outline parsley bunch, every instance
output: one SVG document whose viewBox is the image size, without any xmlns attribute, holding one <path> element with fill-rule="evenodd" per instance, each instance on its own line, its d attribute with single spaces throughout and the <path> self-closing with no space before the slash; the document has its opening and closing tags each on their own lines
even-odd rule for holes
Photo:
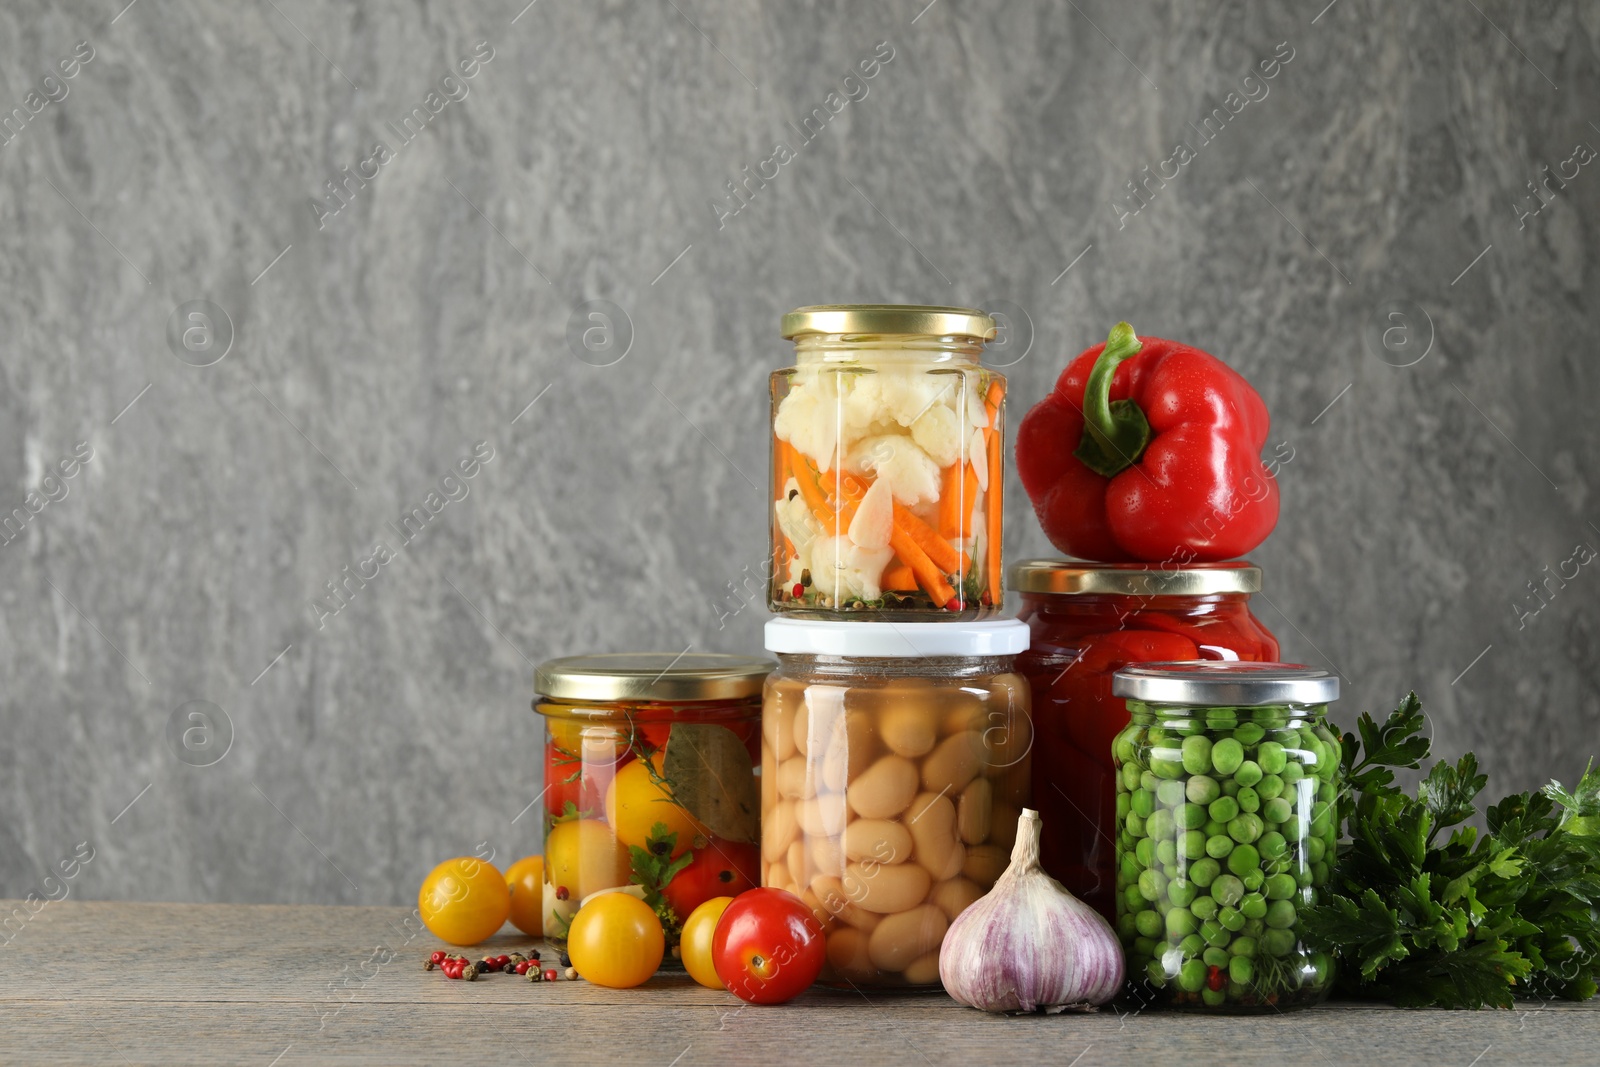
<svg viewBox="0 0 1600 1067">
<path fill-rule="evenodd" d="M 1334 874 L 1318 905 L 1302 914 L 1306 937 L 1336 955 L 1340 992 L 1411 1007 L 1512 1007 L 1513 996 L 1585 1000 L 1595 995 L 1600 974 L 1600 772 L 1591 766 L 1571 793 L 1553 781 L 1540 792 L 1513 794 L 1486 809 L 1487 834 L 1462 824 L 1476 813 L 1476 799 L 1488 781 L 1470 752 L 1454 763 L 1435 763 L 1412 797 L 1394 785 L 1394 768 L 1417 769 L 1430 752 L 1420 702 L 1413 692 L 1381 725 L 1363 713 L 1356 734 L 1344 734 L 1342 760 L 1347 785 L 1337 808 L 1346 835 Z"/>
</svg>

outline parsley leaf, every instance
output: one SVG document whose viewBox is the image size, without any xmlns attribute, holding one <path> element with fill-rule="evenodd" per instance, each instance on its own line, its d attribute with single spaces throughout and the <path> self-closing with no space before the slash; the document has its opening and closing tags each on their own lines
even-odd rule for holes
<svg viewBox="0 0 1600 1067">
<path fill-rule="evenodd" d="M 1401 1006 L 1511 1007 L 1514 995 L 1586 1000 L 1600 988 L 1600 775 L 1592 765 L 1572 792 L 1553 782 L 1537 793 L 1512 794 L 1487 807 L 1485 835 L 1463 824 L 1477 812 L 1477 798 L 1488 783 L 1473 754 L 1431 767 L 1413 797 L 1394 785 L 1396 769 L 1418 769 L 1429 754 L 1420 701 L 1411 693 L 1382 724 L 1363 714 L 1355 734 L 1344 734 L 1342 759 L 1347 785 L 1337 807 L 1346 834 L 1331 881 L 1303 918 L 1306 937 L 1338 958 L 1338 985 L 1345 994 L 1384 999 Z"/>
</svg>

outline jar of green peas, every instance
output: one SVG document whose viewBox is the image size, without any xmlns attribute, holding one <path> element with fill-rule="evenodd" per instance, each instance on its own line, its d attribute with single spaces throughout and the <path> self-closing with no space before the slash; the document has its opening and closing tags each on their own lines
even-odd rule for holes
<svg viewBox="0 0 1600 1067">
<path fill-rule="evenodd" d="M 1332 983 L 1331 959 L 1300 936 L 1300 912 L 1315 903 L 1334 863 L 1338 830 L 1336 802 L 1341 783 L 1339 738 L 1325 724 L 1326 703 L 1338 698 L 1339 678 L 1324 671 L 1294 664 L 1208 661 L 1139 665 L 1116 672 L 1112 691 L 1126 700 L 1131 722 L 1113 741 L 1118 819 L 1117 929 L 1127 955 L 1127 972 L 1139 1000 L 1177 1007 L 1240 1013 L 1273 1011 L 1320 1002 Z"/>
</svg>

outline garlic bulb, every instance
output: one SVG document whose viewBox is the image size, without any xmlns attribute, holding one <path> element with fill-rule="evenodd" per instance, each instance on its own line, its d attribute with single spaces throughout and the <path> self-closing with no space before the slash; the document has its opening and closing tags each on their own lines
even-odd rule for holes
<svg viewBox="0 0 1600 1067">
<path fill-rule="evenodd" d="M 951 925 L 940 950 L 939 971 L 945 990 L 960 1003 L 993 1012 L 1058 1011 L 1107 1003 L 1123 985 L 1124 961 L 1119 941 L 1107 921 L 1043 871 L 1038 863 L 1042 821 L 1035 810 L 1023 809 L 1009 866 L 987 894 L 961 912 Z"/>
</svg>

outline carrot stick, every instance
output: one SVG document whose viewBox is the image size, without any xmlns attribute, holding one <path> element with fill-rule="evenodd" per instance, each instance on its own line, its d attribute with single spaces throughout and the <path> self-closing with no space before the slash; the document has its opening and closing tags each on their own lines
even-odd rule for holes
<svg viewBox="0 0 1600 1067">
<path fill-rule="evenodd" d="M 940 606 L 946 605 L 955 598 L 955 592 L 919 545 L 897 522 L 891 534 L 891 547 L 903 563 L 910 567 L 920 584 Z"/>
<path fill-rule="evenodd" d="M 1003 461 L 1004 435 L 998 424 L 1000 400 L 1003 396 L 1003 387 L 998 379 L 991 383 L 986 402 L 990 424 L 985 436 L 988 455 L 988 498 L 986 502 L 987 535 L 985 584 L 998 607 L 1003 595 L 1001 566 L 1002 519 L 1003 513 Z"/>
<path fill-rule="evenodd" d="M 956 549 L 910 510 L 897 502 L 894 506 L 894 524 L 896 529 L 903 532 L 922 549 L 924 554 L 944 573 L 964 574 L 970 568 L 970 562 L 964 553 Z"/>
<path fill-rule="evenodd" d="M 947 539 L 960 537 L 962 501 L 960 495 L 962 483 L 963 465 L 959 460 L 952 463 L 943 470 L 941 480 L 938 526 L 940 535 Z M 967 506 L 970 511 L 970 498 Z"/>
<path fill-rule="evenodd" d="M 906 563 L 893 563 L 885 571 L 880 582 L 880 587 L 885 590 L 902 591 L 911 591 L 918 588 L 916 577 L 911 568 Z"/>
<path fill-rule="evenodd" d="M 956 536 L 963 541 L 972 536 L 972 513 L 979 491 L 976 465 L 970 461 L 964 465 L 964 486 L 958 530 Z"/>
<path fill-rule="evenodd" d="M 805 460 L 791 444 L 783 443 L 783 450 L 807 505 L 822 526 L 826 529 L 832 516 L 824 494 L 812 476 L 811 470 Z"/>
</svg>

